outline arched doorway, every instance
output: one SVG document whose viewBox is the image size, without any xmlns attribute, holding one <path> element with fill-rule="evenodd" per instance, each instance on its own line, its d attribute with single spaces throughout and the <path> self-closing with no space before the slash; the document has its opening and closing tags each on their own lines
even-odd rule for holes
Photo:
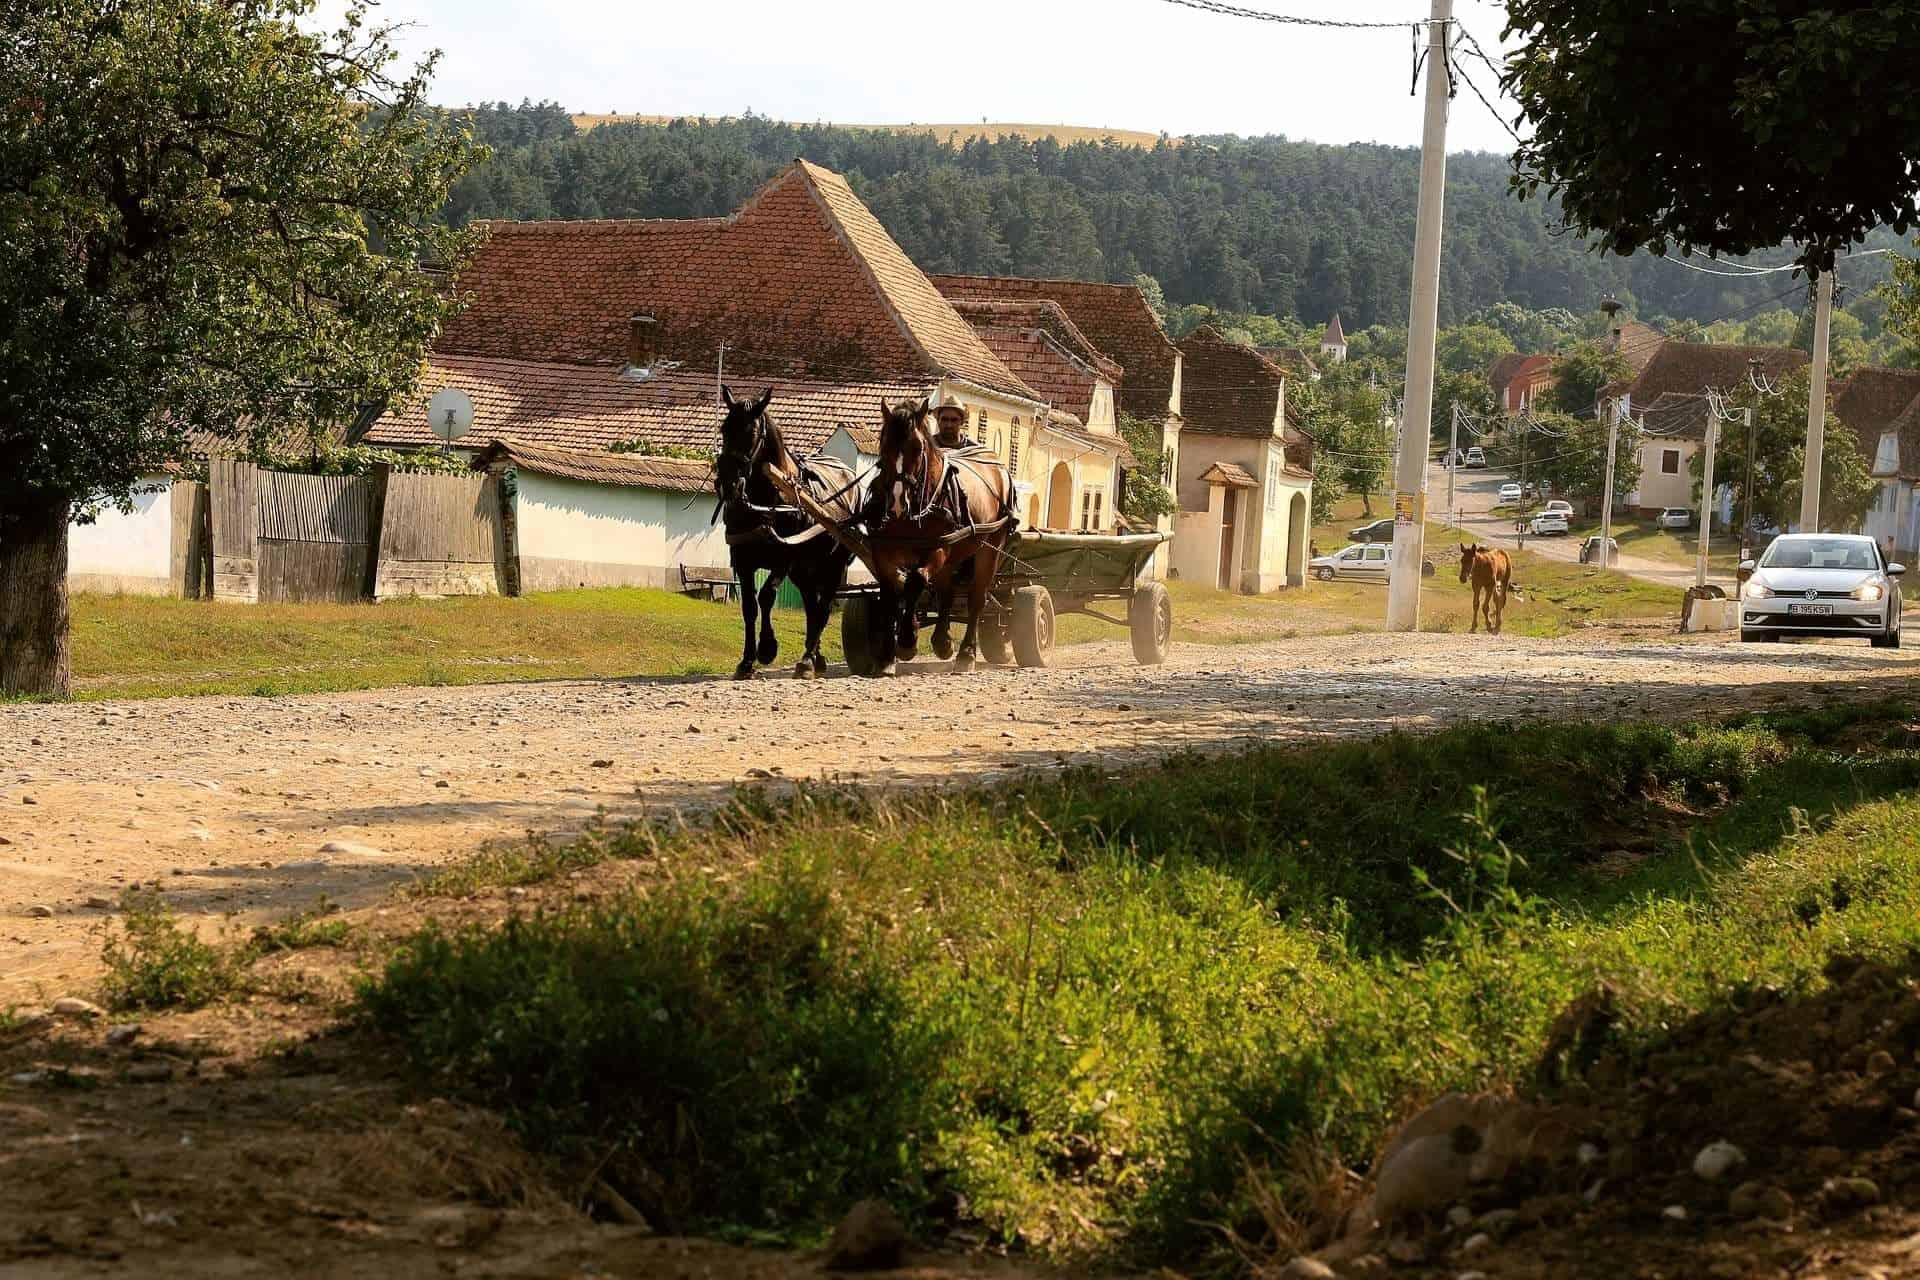
<svg viewBox="0 0 1920 1280">
<path fill-rule="evenodd" d="M 1058 530 L 1069 530 L 1073 528 L 1073 483 L 1071 470 L 1066 463 L 1057 463 L 1052 472 L 1049 487 L 1047 527 Z"/>
<path fill-rule="evenodd" d="M 1028 511 L 1025 523 L 1028 529 L 1033 529 L 1041 527 L 1041 509 L 1039 496 L 1036 492 L 1028 497 Z"/>
<path fill-rule="evenodd" d="M 1286 564 L 1288 586 L 1299 586 L 1304 584 L 1307 566 L 1308 503 L 1305 495 L 1297 492 L 1290 499 Z"/>
</svg>

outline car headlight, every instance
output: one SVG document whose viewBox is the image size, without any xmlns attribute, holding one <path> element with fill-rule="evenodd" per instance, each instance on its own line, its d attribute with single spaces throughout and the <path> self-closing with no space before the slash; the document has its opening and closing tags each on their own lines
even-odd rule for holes
<svg viewBox="0 0 1920 1280">
<path fill-rule="evenodd" d="M 1855 599 L 1865 602 L 1873 602 L 1882 599 L 1886 593 L 1886 588 L 1881 582 L 1866 582 L 1855 588 L 1852 594 Z"/>
<path fill-rule="evenodd" d="M 1768 598 L 1774 594 L 1769 587 L 1757 579 L 1750 579 L 1743 589 L 1743 594 L 1746 599 L 1753 600 Z"/>
</svg>

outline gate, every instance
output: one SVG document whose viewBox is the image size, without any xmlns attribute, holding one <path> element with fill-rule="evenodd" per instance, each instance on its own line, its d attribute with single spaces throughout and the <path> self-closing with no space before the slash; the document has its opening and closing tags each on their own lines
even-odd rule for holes
<svg viewBox="0 0 1920 1280">
<path fill-rule="evenodd" d="M 372 486 L 366 477 L 304 475 L 254 470 L 258 514 L 257 599 L 262 602 L 326 601 L 355 602 L 370 594 L 369 568 Z"/>
</svg>

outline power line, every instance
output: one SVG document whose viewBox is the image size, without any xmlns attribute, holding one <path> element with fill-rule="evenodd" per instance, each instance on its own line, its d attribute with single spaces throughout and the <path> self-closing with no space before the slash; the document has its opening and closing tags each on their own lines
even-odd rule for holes
<svg viewBox="0 0 1920 1280">
<path fill-rule="evenodd" d="M 1417 31 L 1431 24 L 1431 18 L 1415 21 L 1367 22 L 1337 19 L 1313 18 L 1295 15 L 1280 14 L 1223 3 L 1218 0 L 1164 0 L 1164 2 L 1216 15 L 1250 19 L 1285 25 L 1340 29 L 1391 30 L 1411 29 Z"/>
<path fill-rule="evenodd" d="M 1517 145 L 1524 145 L 1524 141 L 1468 74 L 1463 66 L 1457 60 L 1451 65 L 1453 70 Z"/>
</svg>

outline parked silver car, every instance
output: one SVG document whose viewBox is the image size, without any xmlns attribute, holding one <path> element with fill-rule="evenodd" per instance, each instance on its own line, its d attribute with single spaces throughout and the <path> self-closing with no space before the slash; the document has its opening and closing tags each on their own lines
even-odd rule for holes
<svg viewBox="0 0 1920 1280">
<path fill-rule="evenodd" d="M 1562 512 L 1547 510 L 1532 518 L 1528 525 L 1529 534 L 1535 536 L 1566 536 L 1570 532 L 1566 514 Z"/>
<path fill-rule="evenodd" d="M 1391 542 L 1350 545 L 1337 552 L 1313 559 L 1308 566 L 1313 576 L 1319 579 L 1353 578 L 1387 581 L 1392 563 L 1393 547 Z"/>
<path fill-rule="evenodd" d="M 1741 590 L 1741 637 L 1744 642 L 1771 641 L 1793 634 L 1865 636 L 1876 649 L 1900 647 L 1902 595 L 1899 580 L 1906 566 L 1887 562 L 1873 538 L 1862 535 L 1788 534 L 1777 537 L 1757 561 L 1743 561 L 1740 567 L 1750 573 Z"/>
<path fill-rule="evenodd" d="M 1656 520 L 1657 527 L 1664 529 L 1687 529 L 1692 527 L 1694 516 L 1692 509 L 1670 507 L 1662 510 Z"/>
</svg>

